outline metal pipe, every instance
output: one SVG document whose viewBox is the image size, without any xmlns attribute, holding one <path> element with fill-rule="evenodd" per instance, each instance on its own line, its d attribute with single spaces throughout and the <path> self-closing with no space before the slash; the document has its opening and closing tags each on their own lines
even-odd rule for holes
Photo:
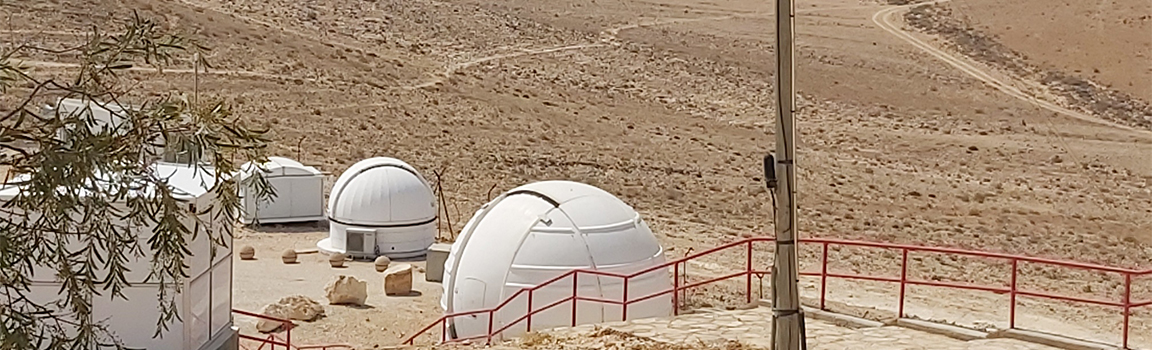
<svg viewBox="0 0 1152 350">
<path fill-rule="evenodd" d="M 826 310 L 825 300 L 826 300 L 827 289 L 826 285 L 827 279 L 827 269 L 828 259 L 829 243 L 823 243 L 821 275 L 821 285 L 820 310 Z"/>
<path fill-rule="evenodd" d="M 573 279 L 572 295 L 571 318 L 571 326 L 574 327 L 576 326 L 577 318 L 578 291 L 578 282 L 579 272 L 572 275 Z"/>
<path fill-rule="evenodd" d="M 747 245 L 747 249 L 746 280 L 746 303 L 751 303 L 752 301 L 751 286 L 752 288 L 752 274 L 753 260 L 752 256 L 753 252 L 753 241 L 748 241 Z"/>
<path fill-rule="evenodd" d="M 1125 291 L 1123 297 L 1123 325 L 1122 346 L 1124 349 L 1128 349 L 1129 339 L 1129 331 L 1130 317 L 1131 301 L 1130 297 L 1131 293 L 1131 282 L 1132 274 L 1125 274 Z"/>
<path fill-rule="evenodd" d="M 679 303 L 680 285 L 679 266 L 679 262 L 673 264 L 673 278 L 674 276 L 673 287 L 672 301 L 673 307 L 673 315 L 678 317 L 680 308 Z"/>
<path fill-rule="evenodd" d="M 1018 260 L 1012 258 L 1011 264 L 1012 268 L 1011 272 L 1010 293 L 1010 329 L 1015 329 L 1015 323 L 1016 313 L 1015 313 L 1017 301 L 1016 299 L 1017 295 L 1017 284 L 1018 264 Z"/>
<path fill-rule="evenodd" d="M 908 250 L 903 248 L 902 252 L 902 256 L 901 273 L 900 282 L 899 303 L 898 318 L 904 318 L 905 297 L 907 278 L 907 264 Z"/>
<path fill-rule="evenodd" d="M 627 317 L 628 305 L 629 305 L 628 298 L 629 284 L 630 280 L 627 276 L 623 280 L 623 293 L 621 301 L 622 305 L 621 304 L 622 310 L 622 317 L 621 321 L 626 321 Z"/>
<path fill-rule="evenodd" d="M 494 315 L 495 310 L 490 310 L 488 313 L 488 332 L 486 340 L 486 344 L 491 344 L 492 336 L 493 338 Z"/>
<path fill-rule="evenodd" d="M 533 300 L 534 290 L 529 290 L 527 298 L 528 307 L 527 310 L 526 331 L 531 332 L 532 330 L 532 316 L 534 315 L 533 304 L 534 306 Z"/>
</svg>

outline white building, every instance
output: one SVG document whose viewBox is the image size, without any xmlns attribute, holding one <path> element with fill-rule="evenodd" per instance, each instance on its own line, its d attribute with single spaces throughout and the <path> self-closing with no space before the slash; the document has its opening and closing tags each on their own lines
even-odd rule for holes
<svg viewBox="0 0 1152 350">
<path fill-rule="evenodd" d="M 324 174 L 314 167 L 306 166 L 294 160 L 281 157 L 269 157 L 268 161 L 260 166 L 250 163 L 244 165 L 241 170 L 245 179 L 258 171 L 262 171 L 265 179 L 275 192 L 277 196 L 262 201 L 258 200 L 250 186 L 241 189 L 243 212 L 240 219 L 245 225 L 258 222 L 262 224 L 270 223 L 309 222 L 324 220 L 323 194 L 324 188 Z"/>
<path fill-rule="evenodd" d="M 127 110 L 129 109 L 113 103 L 96 103 L 90 100 L 76 99 L 59 99 L 55 106 L 45 108 L 43 112 L 48 113 L 59 112 L 61 116 L 75 115 L 80 116 L 83 112 L 83 116 L 92 118 L 92 122 L 89 126 L 92 131 L 98 131 L 102 128 L 114 130 L 114 129 L 128 126 L 123 122 L 129 119 Z M 69 130 L 60 130 L 59 134 L 62 138 L 66 136 Z"/>
<path fill-rule="evenodd" d="M 469 221 L 452 247 L 444 267 L 442 306 L 447 314 L 487 309 L 497 306 L 522 288 L 532 287 L 574 269 L 588 269 L 625 274 L 633 273 L 664 263 L 663 249 L 637 212 L 612 194 L 588 185 L 566 181 L 544 181 L 515 188 L 484 205 Z M 584 276 L 578 280 L 578 292 L 581 296 L 621 301 L 624 291 L 622 278 Z M 628 294 L 629 301 L 672 289 L 670 271 L 658 269 L 630 280 Z M 576 318 L 578 324 L 597 323 L 622 320 L 621 306 L 579 301 Z M 672 295 L 670 293 L 628 306 L 627 319 L 667 316 L 673 314 Z M 486 335 L 489 328 L 487 314 L 450 319 L 450 338 L 466 338 Z M 572 296 L 572 279 L 565 278 L 535 291 L 531 302 L 534 310 Z M 570 325 L 572 309 L 568 301 L 532 317 L 532 331 Z M 522 294 L 495 313 L 492 330 L 500 329 L 526 314 L 528 303 L 527 294 Z M 507 337 L 517 336 L 529 330 L 522 320 L 500 335 Z"/>
<path fill-rule="evenodd" d="M 317 243 L 319 249 L 327 253 L 345 253 L 358 257 L 373 257 L 384 255 L 393 258 L 406 258 L 423 256 L 434 242 L 437 233 L 436 222 L 438 210 L 432 189 L 416 169 L 404 162 L 393 158 L 375 157 L 358 162 L 341 174 L 335 183 L 329 197 L 328 216 L 331 236 Z"/>
<path fill-rule="evenodd" d="M 188 248 L 192 253 L 185 262 L 188 266 L 189 277 L 184 282 L 180 292 L 173 295 L 182 320 L 175 320 L 159 338 L 153 338 L 159 316 L 157 296 L 159 285 L 155 283 L 145 283 L 150 270 L 151 258 L 147 241 L 152 233 L 150 227 L 133 227 L 145 256 L 138 257 L 128 254 L 127 267 L 131 270 L 124 276 L 131 286 L 122 291 L 127 300 L 112 299 L 109 293 L 94 297 L 92 315 L 95 320 L 106 320 L 110 330 L 128 346 L 133 348 L 201 350 L 237 349 L 236 331 L 232 323 L 232 254 L 231 241 L 227 247 L 216 247 L 214 256 L 208 236 L 202 233 L 189 242 Z M 156 174 L 166 179 L 176 196 L 191 210 L 195 207 L 202 211 L 214 202 L 215 196 L 209 190 L 213 184 L 213 176 L 211 172 L 184 165 L 161 163 L 153 167 Z M 42 305 L 58 299 L 61 282 L 56 280 L 53 268 L 38 266 L 34 270 L 30 296 Z M 14 199 L 21 191 L 20 187 L 5 184 L 0 190 L 0 201 L 6 202 Z M 211 212 L 200 215 L 202 220 L 212 223 Z M 191 229 L 194 221 L 189 217 L 184 224 Z M 207 230 L 218 229 L 210 225 Z"/>
<path fill-rule="evenodd" d="M 85 99 L 63 98 L 58 100 L 56 105 L 43 107 L 41 113 L 45 115 L 51 115 L 58 112 L 61 117 L 74 116 L 85 118 L 90 132 L 95 133 L 103 131 L 113 131 L 119 133 L 127 132 L 133 126 L 129 123 L 132 119 L 130 113 L 135 107 L 126 106 L 111 102 L 98 102 Z M 154 140 L 153 143 L 161 146 L 152 148 L 165 162 L 177 162 L 186 164 L 191 163 L 186 154 L 179 154 L 180 150 L 175 147 L 165 147 L 166 140 Z M 61 140 L 69 140 L 74 129 L 66 127 L 60 129 L 57 133 L 57 137 Z"/>
</svg>

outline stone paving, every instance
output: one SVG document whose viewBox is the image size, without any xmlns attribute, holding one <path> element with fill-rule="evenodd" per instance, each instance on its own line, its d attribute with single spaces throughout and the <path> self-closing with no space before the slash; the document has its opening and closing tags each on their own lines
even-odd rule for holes
<svg viewBox="0 0 1152 350">
<path fill-rule="evenodd" d="M 709 311 L 671 318 L 647 319 L 598 325 L 656 341 L 683 344 L 701 342 L 706 343 L 723 342 L 733 340 L 757 347 L 770 348 L 771 309 L 763 307 L 745 310 L 727 311 Z M 1057 350 L 1052 347 L 1010 339 L 988 339 L 963 341 L 940 335 L 894 326 L 853 329 L 809 318 L 806 321 L 808 348 L 814 350 L 885 349 L 898 350 L 965 350 L 969 349 L 1008 350 Z M 595 326 L 588 325 L 572 328 L 555 330 L 550 333 L 564 333 L 571 332 L 584 333 L 592 330 Z"/>
</svg>

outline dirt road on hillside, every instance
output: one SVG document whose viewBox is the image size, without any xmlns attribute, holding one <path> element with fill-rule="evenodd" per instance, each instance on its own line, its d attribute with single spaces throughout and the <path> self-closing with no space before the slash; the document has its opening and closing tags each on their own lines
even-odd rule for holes
<svg viewBox="0 0 1152 350">
<path fill-rule="evenodd" d="M 1011 82 L 1006 82 L 975 66 L 968 58 L 955 55 L 927 43 L 906 31 L 892 21 L 894 14 L 901 13 L 916 7 L 929 6 L 947 2 L 952 0 L 935 0 L 916 4 L 902 5 L 889 7 L 875 13 L 872 17 L 872 21 L 879 27 L 938 59 L 1001 92 L 1015 98 L 1032 104 L 1049 111 L 1080 120 L 1121 129 L 1152 134 L 1149 130 L 1138 129 L 1104 120 L 1094 116 L 1069 109 L 1039 98 L 1017 87 Z"/>
</svg>

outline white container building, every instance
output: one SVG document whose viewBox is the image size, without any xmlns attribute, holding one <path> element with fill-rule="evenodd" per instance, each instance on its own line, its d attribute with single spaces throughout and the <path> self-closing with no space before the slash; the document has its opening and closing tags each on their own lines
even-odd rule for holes
<svg viewBox="0 0 1152 350">
<path fill-rule="evenodd" d="M 251 187 L 243 187 L 241 191 L 243 214 L 240 219 L 244 224 L 271 223 L 314 222 L 325 219 L 323 203 L 324 174 L 316 168 L 304 165 L 297 161 L 282 157 L 269 157 L 267 162 L 258 166 L 251 163 L 244 165 L 241 170 L 245 179 L 260 170 L 270 186 L 274 189 L 276 196 L 262 201 L 258 200 Z"/>
<path fill-rule="evenodd" d="M 74 116 L 87 118 L 87 125 L 90 132 L 94 133 L 105 131 L 121 134 L 132 129 L 130 112 L 136 109 L 130 106 L 121 105 L 113 102 L 99 102 L 86 99 L 66 98 L 60 98 L 55 105 L 42 107 L 41 113 L 48 116 L 58 112 L 61 116 Z M 160 155 L 160 159 L 166 162 L 190 164 L 191 160 L 186 155 L 178 153 L 177 147 L 166 147 L 167 140 L 153 140 L 152 143 L 159 146 L 151 146 L 153 151 Z M 57 139 L 66 141 L 70 139 L 74 129 L 66 127 L 57 131 Z"/>
<path fill-rule="evenodd" d="M 328 208 L 328 218 L 330 229 L 330 237 L 317 242 L 318 249 L 326 253 L 345 253 L 355 257 L 373 258 L 382 255 L 395 259 L 423 256 L 434 242 L 437 232 L 436 222 L 438 211 L 434 194 L 428 183 L 415 168 L 400 160 L 384 157 L 375 157 L 358 162 L 341 174 L 330 193 Z"/>
<path fill-rule="evenodd" d="M 174 320 L 160 337 L 153 337 L 159 317 L 157 294 L 159 283 L 146 282 L 152 258 L 147 246 L 153 230 L 149 227 L 131 227 L 138 235 L 139 244 L 143 247 L 144 256 L 128 255 L 126 279 L 131 286 L 122 291 L 127 300 L 111 298 L 110 294 L 92 297 L 92 317 L 97 320 L 104 320 L 111 331 L 128 347 L 151 349 L 220 350 L 237 348 L 237 331 L 232 322 L 232 246 L 216 247 L 213 253 L 208 235 L 203 232 L 187 243 L 191 254 L 185 262 L 188 266 L 189 277 L 185 279 L 179 293 L 171 292 L 182 320 Z M 214 202 L 215 196 L 210 190 L 213 184 L 213 173 L 185 165 L 159 163 L 152 168 L 158 176 L 165 178 L 179 200 L 190 210 L 202 211 Z M 61 284 L 51 267 L 37 266 L 33 272 L 30 296 L 38 303 L 49 303 L 58 299 Z M 0 191 L 0 201 L 6 202 L 14 199 L 22 191 L 18 186 L 6 184 Z M 213 223 L 214 211 L 201 214 L 200 219 L 211 224 L 206 229 L 213 230 L 231 223 L 230 219 Z M 184 223 L 191 230 L 195 219 L 187 217 Z"/>
<path fill-rule="evenodd" d="M 97 132 L 102 129 L 111 130 L 129 127 L 123 122 L 129 119 L 128 113 L 128 109 L 115 103 L 98 103 L 84 99 L 62 99 L 58 100 L 55 106 L 45 108 L 43 113 L 51 113 L 58 112 L 63 116 L 84 114 L 84 116 L 91 118 L 93 123 L 89 125 L 90 131 Z M 66 138 L 69 130 L 61 129 L 58 134 L 62 139 Z"/>
<path fill-rule="evenodd" d="M 589 185 L 566 181 L 543 181 L 515 188 L 484 205 L 466 225 L 451 249 L 444 267 L 442 308 L 449 314 L 494 308 L 521 289 L 535 286 L 574 269 L 587 269 L 624 274 L 634 273 L 665 263 L 664 252 L 648 226 L 634 209 L 608 192 Z M 623 279 L 612 277 L 593 277 L 585 275 L 578 280 L 577 290 L 581 297 L 622 301 L 624 290 Z M 661 268 L 630 279 L 627 298 L 632 300 L 672 289 L 671 273 Z M 619 305 L 580 301 L 577 307 L 576 324 L 618 321 L 624 316 Z M 449 324 L 449 338 L 457 339 L 488 335 L 488 314 L 453 318 Z M 673 313 L 670 293 L 628 306 L 627 319 L 669 316 Z M 573 292 L 573 278 L 564 278 L 534 292 L 531 306 L 536 310 L 571 296 Z M 571 325 L 572 309 L 570 302 L 564 303 L 532 317 L 531 331 Z M 524 292 L 494 314 L 492 329 L 497 330 L 512 323 L 528 312 L 528 297 Z M 528 331 L 526 322 L 520 321 L 499 335 L 513 338 Z"/>
</svg>

